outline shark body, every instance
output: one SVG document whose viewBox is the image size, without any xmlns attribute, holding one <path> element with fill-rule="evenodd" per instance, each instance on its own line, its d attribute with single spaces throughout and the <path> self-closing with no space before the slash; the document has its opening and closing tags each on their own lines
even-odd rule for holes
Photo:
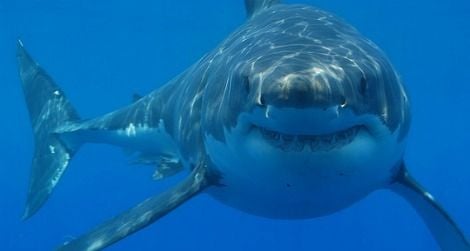
<svg viewBox="0 0 470 251">
<path fill-rule="evenodd" d="M 350 25 L 327 12 L 306 5 L 285 5 L 273 0 L 245 0 L 249 19 L 217 47 L 167 84 L 123 108 L 93 119 L 83 120 L 53 80 L 32 58 L 19 40 L 18 51 L 20 74 L 36 141 L 25 218 L 30 217 L 44 204 L 81 145 L 85 143 L 105 143 L 132 149 L 138 154 L 140 162 L 157 166 L 154 178 L 161 179 L 187 169 L 191 174 L 176 187 L 147 200 L 80 237 L 63 245 L 59 250 L 100 250 L 149 225 L 201 191 L 205 191 L 224 203 L 249 213 L 269 218 L 292 219 L 312 218 L 331 214 L 349 206 L 377 189 L 388 188 L 407 199 L 423 218 L 442 249 L 446 251 L 470 251 L 468 242 L 453 220 L 407 172 L 403 158 L 410 121 L 409 105 L 405 90 L 395 70 L 382 51 Z"/>
</svg>

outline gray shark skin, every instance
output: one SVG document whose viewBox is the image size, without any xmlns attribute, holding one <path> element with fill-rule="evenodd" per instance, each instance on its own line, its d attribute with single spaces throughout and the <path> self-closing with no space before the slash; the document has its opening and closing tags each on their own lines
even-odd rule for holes
<svg viewBox="0 0 470 251">
<path fill-rule="evenodd" d="M 248 20 L 218 46 L 185 71 L 160 88 L 143 97 L 139 96 L 128 106 L 93 119 L 81 119 L 62 91 L 48 74 L 32 58 L 19 40 L 17 54 L 21 81 L 34 133 L 35 150 L 24 218 L 29 218 L 44 205 L 75 154 L 83 143 L 103 143 L 131 149 L 139 156 L 135 162 L 157 166 L 154 179 L 162 179 L 184 170 L 190 171 L 188 177 L 169 190 L 148 199 L 81 236 L 60 246 L 58 250 L 101 250 L 154 222 L 202 191 L 206 192 L 225 204 L 252 214 L 275 219 L 305 219 L 328 215 L 348 207 L 378 189 L 389 189 L 407 200 L 419 213 L 443 251 L 470 251 L 469 243 L 457 225 L 431 195 L 410 176 L 403 159 L 410 120 L 409 102 L 404 88 L 395 70 L 382 51 L 353 27 L 331 14 L 313 7 L 302 5 L 286 5 L 274 0 L 245 0 Z"/>
</svg>

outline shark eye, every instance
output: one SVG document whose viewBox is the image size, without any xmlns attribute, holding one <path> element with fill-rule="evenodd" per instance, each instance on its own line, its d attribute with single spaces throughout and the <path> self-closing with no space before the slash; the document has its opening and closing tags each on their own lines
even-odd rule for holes
<svg viewBox="0 0 470 251">
<path fill-rule="evenodd" d="M 265 97 L 262 95 L 259 99 L 259 105 L 264 106 L 266 105 Z"/>
<path fill-rule="evenodd" d="M 359 89 L 359 91 L 361 95 L 365 96 L 367 91 L 368 85 L 367 81 L 365 77 L 366 76 L 362 76 L 360 80 Z"/>
</svg>

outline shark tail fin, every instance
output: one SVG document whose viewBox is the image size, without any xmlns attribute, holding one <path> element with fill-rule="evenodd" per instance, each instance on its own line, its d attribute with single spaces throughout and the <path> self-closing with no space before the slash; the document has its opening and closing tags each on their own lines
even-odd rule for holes
<svg viewBox="0 0 470 251">
<path fill-rule="evenodd" d="M 405 198 L 414 208 L 421 217 L 434 237 L 437 243 L 443 251 L 470 251 L 470 244 L 463 233 L 445 210 L 437 203 L 432 195 L 428 192 L 411 177 L 403 164 L 396 179 L 396 182 L 391 185 L 391 190 Z"/>
<path fill-rule="evenodd" d="M 27 219 L 37 212 L 46 201 L 67 167 L 71 158 L 78 148 L 79 145 L 69 146 L 62 142 L 55 131 L 60 126 L 70 122 L 79 120 L 78 114 L 69 102 L 60 88 L 56 85 L 51 77 L 36 63 L 25 49 L 22 42 L 18 39 L 17 50 L 17 57 L 19 69 L 19 74 L 22 84 L 24 94 L 33 130 L 33 134 L 35 142 L 35 150 L 33 158 L 26 207 L 24 213 L 23 219 Z"/>
<path fill-rule="evenodd" d="M 247 14 L 247 15 L 249 18 L 253 16 L 257 13 L 262 10 L 270 7 L 281 2 L 280 0 L 245 0 L 245 6 Z"/>
</svg>

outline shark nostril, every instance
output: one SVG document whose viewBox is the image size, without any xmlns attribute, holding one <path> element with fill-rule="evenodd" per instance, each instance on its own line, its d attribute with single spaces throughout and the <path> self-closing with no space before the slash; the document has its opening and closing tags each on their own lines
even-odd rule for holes
<svg viewBox="0 0 470 251">
<path fill-rule="evenodd" d="M 362 76 L 360 82 L 359 87 L 359 91 L 361 95 L 365 96 L 366 95 L 367 87 L 368 89 L 368 84 L 366 79 L 365 76 Z"/>
<path fill-rule="evenodd" d="M 251 86 L 249 77 L 245 75 L 244 77 L 243 75 L 243 85 L 246 92 L 246 93 L 250 93 Z"/>
</svg>

